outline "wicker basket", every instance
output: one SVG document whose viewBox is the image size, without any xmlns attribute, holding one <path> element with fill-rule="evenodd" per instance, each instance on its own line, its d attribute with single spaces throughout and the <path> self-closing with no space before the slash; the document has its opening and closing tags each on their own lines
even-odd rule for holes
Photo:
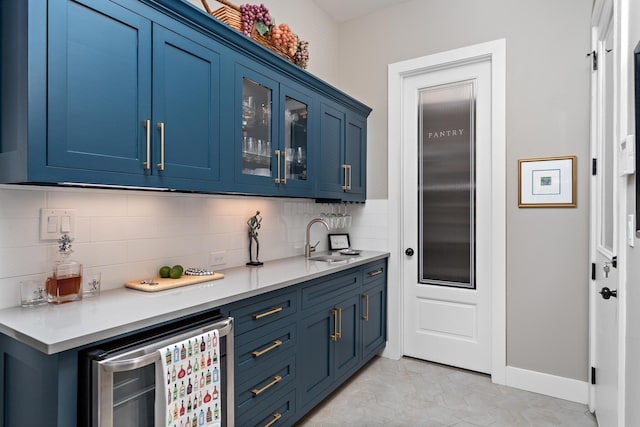
<svg viewBox="0 0 640 427">
<path fill-rule="evenodd" d="M 290 61 L 293 62 L 293 57 L 286 49 L 279 46 L 274 43 L 271 38 L 261 35 L 257 30 L 255 25 L 254 25 L 251 32 L 251 38 L 263 46 L 269 49 Z"/>
<path fill-rule="evenodd" d="M 204 7 L 208 14 L 237 30 L 242 32 L 242 24 L 240 8 L 226 0 L 215 0 L 222 4 L 223 6 L 217 9 L 213 10 L 210 7 L 207 0 L 201 0 Z"/>
<path fill-rule="evenodd" d="M 212 11 L 207 0 L 201 0 L 204 7 L 208 14 L 237 30 L 242 32 L 242 24 L 240 7 L 233 4 L 226 0 L 215 0 L 224 6 Z M 256 42 L 278 54 L 293 63 L 293 56 L 289 54 L 287 50 L 276 45 L 273 42 L 270 38 L 262 35 L 258 32 L 255 25 L 253 25 L 250 37 Z"/>
</svg>

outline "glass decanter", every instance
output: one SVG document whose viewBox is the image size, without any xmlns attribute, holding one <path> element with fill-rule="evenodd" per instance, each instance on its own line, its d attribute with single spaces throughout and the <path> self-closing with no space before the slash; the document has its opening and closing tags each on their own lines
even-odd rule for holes
<svg viewBox="0 0 640 427">
<path fill-rule="evenodd" d="M 58 240 L 59 246 L 59 255 L 53 266 L 46 283 L 47 298 L 50 303 L 58 304 L 82 299 L 82 264 L 69 258 L 72 252 L 71 245 L 72 240 L 66 233 Z"/>
</svg>

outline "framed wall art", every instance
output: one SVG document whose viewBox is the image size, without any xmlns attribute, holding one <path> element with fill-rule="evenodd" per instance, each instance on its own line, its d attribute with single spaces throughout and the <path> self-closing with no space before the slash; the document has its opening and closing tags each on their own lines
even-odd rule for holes
<svg viewBox="0 0 640 427">
<path fill-rule="evenodd" d="M 518 207 L 576 207 L 576 172 L 576 156 L 522 159 L 518 160 Z"/>
</svg>

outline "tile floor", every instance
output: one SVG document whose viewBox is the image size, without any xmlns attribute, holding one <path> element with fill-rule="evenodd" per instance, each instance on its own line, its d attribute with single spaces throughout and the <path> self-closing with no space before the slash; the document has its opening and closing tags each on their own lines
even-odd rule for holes
<svg viewBox="0 0 640 427">
<path fill-rule="evenodd" d="M 558 426 L 585 427 L 598 426 L 595 418 L 584 405 L 499 385 L 492 384 L 488 376 L 409 358 L 404 358 L 398 361 L 377 357 L 362 370 L 304 418 L 297 423 L 295 427 L 364 426 L 381 426 L 440 427 L 445 426 L 468 427 L 487 426 L 496 427 L 533 426 L 537 427 Z"/>
</svg>

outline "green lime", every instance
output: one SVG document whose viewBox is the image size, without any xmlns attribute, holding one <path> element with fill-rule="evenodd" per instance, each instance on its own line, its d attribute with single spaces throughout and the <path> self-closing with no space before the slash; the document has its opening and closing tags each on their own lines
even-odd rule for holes
<svg viewBox="0 0 640 427">
<path fill-rule="evenodd" d="M 184 269 L 183 268 L 181 265 L 174 265 L 170 270 L 169 277 L 173 278 L 171 279 L 176 279 L 181 277 L 183 273 Z"/>
<path fill-rule="evenodd" d="M 160 277 L 163 278 L 167 278 L 170 276 L 170 272 L 171 268 L 168 266 L 164 266 L 160 268 L 159 273 Z"/>
</svg>

